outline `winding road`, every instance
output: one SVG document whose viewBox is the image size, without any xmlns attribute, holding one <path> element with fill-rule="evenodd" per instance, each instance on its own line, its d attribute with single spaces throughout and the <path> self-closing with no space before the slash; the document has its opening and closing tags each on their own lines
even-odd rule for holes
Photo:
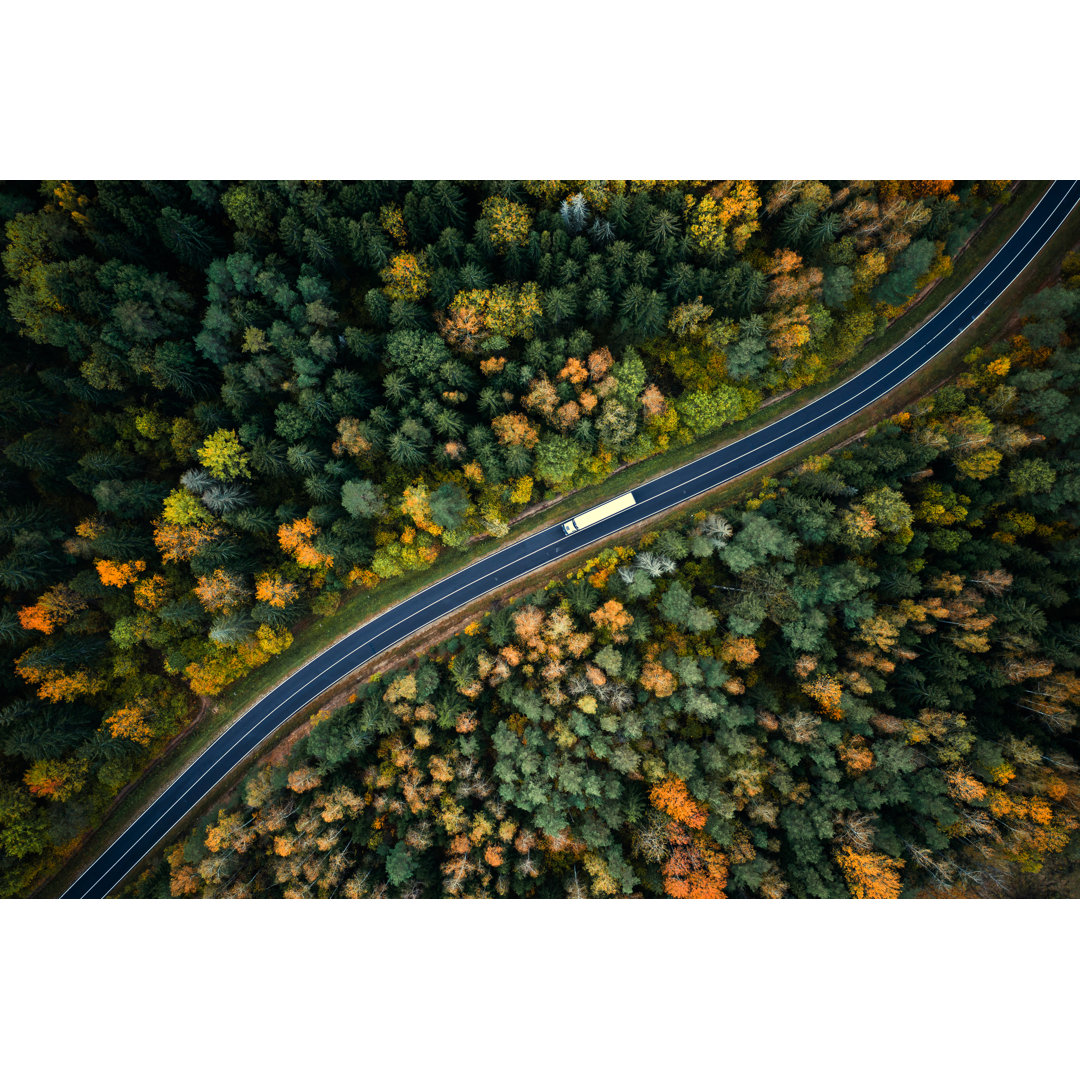
<svg viewBox="0 0 1080 1080">
<path fill-rule="evenodd" d="M 1080 200 L 1080 181 L 1055 181 L 1012 236 L 982 270 L 941 310 L 898 346 L 852 378 L 794 412 L 692 462 L 633 489 L 637 505 L 568 537 L 558 523 L 498 550 L 426 588 L 364 624 L 314 658 L 262 698 L 221 734 L 62 894 L 63 898 L 103 898 L 109 895 L 198 803 L 239 763 L 294 714 L 363 663 L 431 623 L 503 585 L 660 512 L 666 511 L 767 463 L 849 419 L 904 382 L 952 342 L 993 304 L 1042 248 Z"/>
</svg>

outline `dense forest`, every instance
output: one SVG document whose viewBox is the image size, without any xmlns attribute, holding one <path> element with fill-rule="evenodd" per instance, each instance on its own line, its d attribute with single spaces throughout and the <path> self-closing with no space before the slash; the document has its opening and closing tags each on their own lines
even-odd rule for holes
<svg viewBox="0 0 1080 1080">
<path fill-rule="evenodd" d="M 1074 729 L 1080 696 L 1080 448 L 1080 355 L 1080 257 L 1069 257 L 1060 283 L 1033 296 L 1021 307 L 1022 332 L 967 354 L 961 376 L 845 448 L 806 460 L 723 513 L 705 509 L 642 538 L 636 549 L 609 547 L 565 577 L 494 611 L 416 661 L 362 685 L 345 708 L 322 715 L 285 764 L 252 770 L 229 805 L 204 818 L 128 891 L 134 895 L 302 897 L 574 896 L 811 897 L 1040 895 L 1048 869 L 1075 862 L 1080 792 Z"/>
<path fill-rule="evenodd" d="M 1011 188 L 1005 182 L 611 182 L 149 183 L 67 182 L 0 185 L 6 301 L 0 324 L 0 895 L 18 894 L 46 862 L 68 853 L 124 786 L 225 686 L 288 648 L 298 619 L 333 613 L 345 591 L 421 569 L 479 535 L 504 536 L 513 517 L 538 500 L 600 480 L 618 466 L 684 444 L 751 414 L 764 399 L 820 380 L 848 360 L 925 286 L 950 272 L 952 256 Z"/>
</svg>

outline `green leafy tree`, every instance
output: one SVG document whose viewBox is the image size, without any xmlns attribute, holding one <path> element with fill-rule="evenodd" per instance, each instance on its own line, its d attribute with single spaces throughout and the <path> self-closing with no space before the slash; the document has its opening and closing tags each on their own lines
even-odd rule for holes
<svg viewBox="0 0 1080 1080">
<path fill-rule="evenodd" d="M 693 390 L 683 394 L 675 401 L 675 408 L 681 421 L 693 436 L 699 436 L 724 425 L 742 418 L 748 411 L 743 395 L 736 386 L 724 385 L 713 391 Z"/>
<path fill-rule="evenodd" d="M 556 487 L 569 484 L 577 471 L 583 456 L 580 444 L 568 437 L 557 435 L 547 435 L 541 439 L 535 450 L 536 474 L 548 487 Z"/>
<path fill-rule="evenodd" d="M 928 271 L 936 250 L 932 241 L 923 239 L 913 242 L 898 256 L 891 271 L 882 280 L 875 291 L 876 298 L 892 305 L 900 305 L 907 301 L 915 292 L 917 280 Z"/>
<path fill-rule="evenodd" d="M 341 504 L 352 517 L 363 518 L 379 518 L 386 510 L 386 499 L 379 487 L 372 480 L 348 480 L 341 486 Z"/>
<path fill-rule="evenodd" d="M 411 878 L 415 871 L 415 857 L 404 842 L 398 842 L 386 858 L 386 872 L 390 884 L 397 887 L 403 884 Z"/>
<path fill-rule="evenodd" d="M 1022 495 L 1044 494 L 1051 491 L 1057 478 L 1057 473 L 1049 463 L 1039 458 L 1030 458 L 1009 470 L 1008 477 L 1015 490 Z"/>
<path fill-rule="evenodd" d="M 432 493 L 430 501 L 430 510 L 432 521 L 446 530 L 456 530 L 462 526 L 471 504 L 467 494 L 457 485 L 448 482 L 441 485 Z"/>
</svg>

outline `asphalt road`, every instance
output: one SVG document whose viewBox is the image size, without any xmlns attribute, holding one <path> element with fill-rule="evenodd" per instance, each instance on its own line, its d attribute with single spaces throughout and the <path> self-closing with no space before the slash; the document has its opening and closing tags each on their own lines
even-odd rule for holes
<svg viewBox="0 0 1080 1080">
<path fill-rule="evenodd" d="M 982 314 L 1028 264 L 1080 200 L 1080 181 L 1056 181 L 998 253 L 956 297 L 905 341 L 856 376 L 794 412 L 726 446 L 633 489 L 637 505 L 567 538 L 559 523 L 498 550 L 421 591 L 349 634 L 297 671 L 236 720 L 111 845 L 63 894 L 64 898 L 105 898 L 166 836 L 174 826 L 208 794 L 215 785 L 288 718 L 364 662 L 448 613 L 515 579 L 661 511 L 665 511 L 771 461 L 855 415 L 918 371 Z"/>
</svg>

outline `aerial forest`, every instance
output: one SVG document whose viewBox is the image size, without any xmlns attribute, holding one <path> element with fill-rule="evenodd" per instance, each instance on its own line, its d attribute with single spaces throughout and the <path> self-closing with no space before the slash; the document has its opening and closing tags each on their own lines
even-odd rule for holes
<svg viewBox="0 0 1080 1080">
<path fill-rule="evenodd" d="M 298 622 L 331 616 L 350 594 L 421 574 L 486 537 L 502 538 L 529 509 L 601 481 L 621 467 L 715 439 L 771 401 L 835 377 L 952 268 L 956 254 L 1017 189 L 1003 181 L 402 182 L 104 182 L 0 183 L 4 301 L 0 323 L 0 896 L 21 895 L 74 851 L 124 791 L 236 681 L 289 651 Z M 971 357 L 958 381 L 834 455 L 811 459 L 740 505 L 673 524 L 497 611 L 399 672 L 367 685 L 295 747 L 291 763 L 252 774 L 230 808 L 201 825 L 135 886 L 144 895 L 690 896 L 993 895 L 1016 890 L 1069 851 L 1077 786 L 1066 743 L 1080 689 L 1075 606 L 1078 507 L 1074 355 L 1077 270 L 1028 303 L 1019 333 Z"/>
<path fill-rule="evenodd" d="M 534 592 L 510 600 L 424 654 L 360 685 L 342 708 L 322 710 L 288 756 L 250 770 L 229 803 L 209 813 L 129 888 L 129 895 L 186 897 L 964 897 L 1062 895 L 1074 891 L 1080 785 L 1073 734 L 1080 697 L 1080 634 L 1076 622 L 1080 551 L 1080 367 L 1073 342 L 1080 333 L 1080 258 L 1066 259 L 1064 282 L 1035 294 L 1020 308 L 1022 330 L 964 356 L 962 374 L 848 446 L 805 459 L 734 505 L 691 512 L 627 546 L 610 546 Z"/>
</svg>

